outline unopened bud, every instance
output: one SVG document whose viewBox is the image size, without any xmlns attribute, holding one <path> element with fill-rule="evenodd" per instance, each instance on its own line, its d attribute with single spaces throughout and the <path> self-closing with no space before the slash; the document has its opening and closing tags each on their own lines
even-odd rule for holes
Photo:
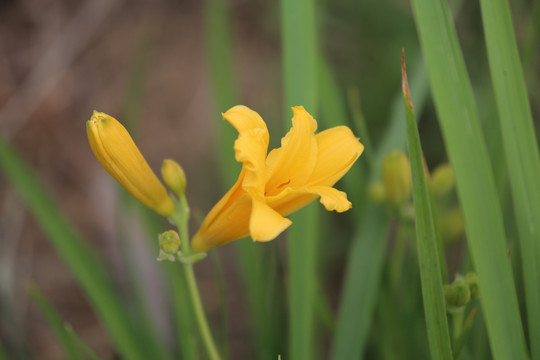
<svg viewBox="0 0 540 360">
<path fill-rule="evenodd" d="M 387 200 L 395 205 L 401 205 L 409 199 L 412 191 L 412 185 L 410 164 L 407 155 L 401 151 L 392 151 L 385 156 L 382 167 L 383 175 L 383 180 L 386 192 L 386 196 Z"/>
<path fill-rule="evenodd" d="M 447 305 L 447 309 L 449 313 L 458 313 L 463 310 L 464 306 L 469 302 L 471 296 L 469 286 L 464 279 L 460 275 L 453 283 L 449 285 L 445 285 L 444 289 L 444 293 Z"/>
<path fill-rule="evenodd" d="M 370 199 L 373 203 L 378 204 L 383 203 L 386 199 L 386 190 L 384 185 L 382 182 L 376 181 L 378 182 L 373 182 L 369 184 L 368 191 L 368 195 Z"/>
<path fill-rule="evenodd" d="M 460 207 L 458 206 L 449 209 L 444 211 L 440 214 L 439 219 L 439 227 L 441 235 L 445 242 L 449 243 L 460 238 L 464 235 L 465 229 L 465 222 L 463 213 Z"/>
<path fill-rule="evenodd" d="M 171 159 L 164 159 L 161 170 L 163 180 L 166 184 L 174 193 L 180 197 L 184 195 L 186 188 L 187 182 L 185 174 L 181 166 L 175 161 Z"/>
<path fill-rule="evenodd" d="M 454 173 L 452 167 L 447 162 L 446 164 L 442 164 L 436 167 L 432 174 L 431 179 L 431 184 L 433 195 L 436 197 L 440 197 L 447 193 L 454 187 L 455 183 Z"/>
<path fill-rule="evenodd" d="M 480 292 L 477 273 L 472 272 L 468 272 L 465 277 L 465 281 L 468 285 L 469 286 L 471 299 L 478 299 L 480 296 Z"/>
<path fill-rule="evenodd" d="M 102 165 L 117 182 L 136 199 L 146 206 L 163 216 L 171 216 L 174 212 L 175 206 L 168 194 L 166 189 L 154 173 L 140 152 L 130 135 L 121 123 L 114 118 L 104 113 L 95 111 L 91 118 L 86 124 L 87 134 L 90 146 L 96 157 Z"/>
<path fill-rule="evenodd" d="M 177 232 L 173 230 L 169 230 L 164 232 L 159 235 L 159 243 L 160 251 L 158 261 L 167 260 L 171 261 L 175 261 L 175 257 L 178 253 L 180 248 L 181 241 L 179 236 Z"/>
</svg>

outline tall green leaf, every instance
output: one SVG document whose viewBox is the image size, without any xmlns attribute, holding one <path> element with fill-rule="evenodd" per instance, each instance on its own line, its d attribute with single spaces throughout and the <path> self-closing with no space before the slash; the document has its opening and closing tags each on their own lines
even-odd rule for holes
<svg viewBox="0 0 540 360">
<path fill-rule="evenodd" d="M 205 35 L 206 49 L 211 86 L 216 115 L 223 113 L 238 102 L 238 93 L 233 64 L 233 43 L 231 39 L 231 29 L 228 2 L 224 0 L 205 0 Z M 220 171 L 225 186 L 233 184 L 240 168 L 239 163 L 236 162 L 232 145 L 237 135 L 233 127 L 221 119 L 220 114 L 216 130 L 218 144 Z"/>
<path fill-rule="evenodd" d="M 538 186 L 540 177 L 540 161 L 536 136 L 529 105 L 526 87 L 517 48 L 509 5 L 506 0 L 481 0 L 481 7 L 488 52 L 490 68 L 495 90 L 505 152 L 513 198 L 514 210 L 519 233 L 527 307 L 527 318 L 532 359 L 540 360 L 540 187 Z"/>
<path fill-rule="evenodd" d="M 384 254 L 387 243 L 389 219 L 383 207 L 372 204 L 367 204 L 362 212 L 363 215 L 356 234 L 353 239 L 346 266 L 346 272 L 334 342 L 332 347 L 331 358 L 336 360 L 359 359 L 362 355 L 372 320 L 375 303 L 379 291 Z"/>
<path fill-rule="evenodd" d="M 416 236 L 417 249 L 422 289 L 424 309 L 426 319 L 429 344 L 432 359 L 444 359 L 449 360 L 453 359 L 446 313 L 446 307 L 443 288 L 443 279 L 440 272 L 439 249 L 442 245 L 437 230 L 432 205 L 433 203 L 425 174 L 423 156 L 413 106 L 411 102 L 404 61 L 402 56 L 403 97 L 406 118 L 409 154 L 413 187 L 413 196 L 415 212 Z"/>
<path fill-rule="evenodd" d="M 352 241 L 351 248 L 348 255 L 344 282 L 339 309 L 335 336 L 331 352 L 331 358 L 337 360 L 357 359 L 362 357 L 372 321 L 379 289 L 389 226 L 389 218 L 383 207 L 369 203 L 363 206 L 357 232 Z M 406 146 L 405 125 L 403 121 L 404 115 L 401 91 L 393 101 L 391 119 L 384 133 L 384 137 L 377 148 L 373 150 L 374 165 L 371 169 L 370 179 L 375 180 L 380 176 L 382 160 L 387 153 L 394 149 L 402 149 Z M 411 82 L 411 88 L 418 96 L 418 107 L 420 110 L 427 97 L 428 87 L 427 73 L 421 63 L 417 63 Z"/>
<path fill-rule="evenodd" d="M 75 332 L 71 326 L 63 321 L 60 316 L 50 303 L 40 291 L 37 287 L 31 287 L 30 293 L 41 312 L 45 317 L 47 321 L 52 328 L 63 349 L 66 356 L 71 360 L 84 359 L 88 358 L 92 360 L 101 360 L 94 352 Z"/>
<path fill-rule="evenodd" d="M 482 298 L 489 337 L 494 356 L 498 359 L 523 359 L 527 357 L 514 283 L 507 257 L 504 227 L 499 203 L 484 140 L 480 128 L 477 111 L 470 82 L 447 4 L 442 0 L 412 0 L 414 15 L 429 73 L 432 91 L 449 156 L 455 172 L 459 196 L 464 212 L 468 244 L 471 251 L 482 291 Z"/>
<path fill-rule="evenodd" d="M 320 108 L 320 124 L 327 128 L 349 124 L 347 113 L 347 109 L 344 95 L 335 80 L 329 64 L 325 60 L 320 54 L 317 63 L 317 90 L 319 91 L 318 100 Z M 361 171 L 367 168 L 360 163 L 356 163 L 342 180 L 348 196 L 353 206 L 353 212 L 358 214 L 357 207 L 363 200 L 364 190 L 363 182 L 365 181 L 366 175 Z M 369 145 L 366 141 L 367 135 L 367 131 L 363 131 L 359 135 L 365 147 L 363 155 L 372 153 L 373 149 L 367 150 Z"/>
<path fill-rule="evenodd" d="M 30 289 L 30 294 L 43 315 L 53 330 L 67 358 L 71 360 L 81 360 L 83 357 L 77 346 L 72 340 L 72 338 L 66 329 L 64 321 L 45 297 L 35 286 Z"/>
<path fill-rule="evenodd" d="M 0 343 L 0 360 L 8 360 L 8 357 L 6 352 L 4 348 L 2 343 Z"/>
<path fill-rule="evenodd" d="M 209 72 L 216 114 L 220 114 L 238 103 L 239 97 L 233 62 L 233 44 L 231 30 L 231 20 L 229 4 L 226 0 L 206 0 L 205 9 L 205 38 Z M 264 259 L 256 250 L 256 244 L 247 239 L 238 241 L 234 244 L 239 267 L 239 271 L 246 293 L 249 308 L 254 340 L 258 358 L 271 360 L 279 350 L 279 329 L 275 326 L 280 324 L 272 318 L 268 310 L 269 302 L 266 296 L 267 291 L 265 277 L 267 271 L 263 269 Z M 233 144 L 237 134 L 233 127 L 219 117 L 216 124 L 219 147 L 219 157 L 221 184 L 224 190 L 235 181 L 240 169 L 239 163 L 235 161 Z"/>
<path fill-rule="evenodd" d="M 293 224 L 288 232 L 289 308 L 289 359 L 315 359 L 315 352 L 314 311 L 317 269 L 316 261 L 317 235 L 317 209 L 316 204 L 312 204 L 291 217 Z M 311 114 L 316 116 L 317 78 L 317 55 L 315 9 L 314 0 L 281 0 L 281 34 L 282 42 L 286 116 L 286 129 L 290 126 L 291 113 L 289 107 L 302 104 Z"/>
</svg>

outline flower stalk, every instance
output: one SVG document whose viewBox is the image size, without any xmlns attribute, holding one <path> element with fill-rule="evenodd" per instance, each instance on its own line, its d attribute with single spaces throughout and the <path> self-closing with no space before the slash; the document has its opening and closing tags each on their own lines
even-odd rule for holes
<svg viewBox="0 0 540 360">
<path fill-rule="evenodd" d="M 204 311 L 193 269 L 193 264 L 207 256 L 204 252 L 192 252 L 189 241 L 188 223 L 190 215 L 190 210 L 185 194 L 186 181 L 185 174 L 180 165 L 173 160 L 167 159 L 163 162 L 162 175 L 166 184 L 178 197 L 178 202 L 172 198 L 152 170 L 137 147 L 130 135 L 120 122 L 107 114 L 95 111 L 91 118 L 87 123 L 87 135 L 92 150 L 99 161 L 115 180 L 140 202 L 163 216 L 168 217 L 178 228 L 179 234 L 173 231 L 166 231 L 159 236 L 160 250 L 158 261 L 167 260 L 172 261 L 179 260 L 183 267 L 195 315 L 205 347 L 211 360 L 220 360 Z"/>
<path fill-rule="evenodd" d="M 189 242 L 189 236 L 188 223 L 190 215 L 190 209 L 185 194 L 180 194 L 179 199 L 178 211 L 171 216 L 170 220 L 175 224 L 178 229 L 181 240 L 181 246 L 182 258 L 180 259 L 183 267 L 188 289 L 196 319 L 203 342 L 208 354 L 209 359 L 214 360 L 219 360 L 221 359 L 209 327 L 203 307 L 198 287 L 193 268 L 193 264 L 202 258 L 199 256 L 193 256 L 201 254 L 193 254 Z M 193 261 L 186 261 L 186 259 L 193 259 Z"/>
</svg>

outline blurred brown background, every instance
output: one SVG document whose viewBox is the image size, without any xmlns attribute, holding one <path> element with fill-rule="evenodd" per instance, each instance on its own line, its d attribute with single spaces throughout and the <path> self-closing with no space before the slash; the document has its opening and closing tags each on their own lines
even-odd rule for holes
<svg viewBox="0 0 540 360">
<path fill-rule="evenodd" d="M 0 2 L 0 132 L 6 136 L 32 166 L 46 187 L 89 244 L 107 260 L 119 289 L 124 286 L 127 271 L 119 266 L 125 244 L 120 244 L 116 238 L 119 222 L 129 229 L 129 250 L 135 254 L 149 304 L 161 332 L 167 332 L 167 315 L 160 310 L 161 284 L 155 282 L 156 256 L 147 246 L 149 241 L 136 223 L 125 226 L 133 217 L 117 215 L 117 186 L 95 159 L 87 143 L 85 123 L 95 108 L 121 120 L 126 111 L 139 111 L 129 116 L 140 120 L 137 126 L 136 141 L 152 167 L 158 171 L 162 158 L 174 158 L 182 164 L 193 186 L 187 189 L 196 219 L 208 210 L 221 192 L 214 155 L 216 147 L 214 122 L 221 121 L 220 112 L 227 109 L 215 109 L 211 100 L 205 54 L 202 1 L 43 0 L 5 1 Z M 36 283 L 65 319 L 91 348 L 105 358 L 112 358 L 115 352 L 101 326 L 74 280 L 18 197 L 0 175 L 0 211 L 1 321 L 0 338 L 12 347 L 31 348 L 36 359 L 61 359 L 63 355 L 50 329 L 27 295 L 28 284 Z M 267 99 L 279 97 L 280 73 L 279 34 L 268 32 L 257 16 L 260 4 L 235 2 L 233 6 L 235 47 L 234 51 L 242 96 L 262 114 L 276 104 Z M 242 296 L 233 297 L 238 283 L 229 248 L 221 251 L 229 286 L 227 301 L 230 305 L 231 317 L 243 308 Z M 216 290 L 210 262 L 197 267 L 210 317 L 216 317 L 217 305 L 212 303 Z M 251 353 L 245 320 L 239 319 L 233 327 L 233 353 L 243 359 Z M 143 82 L 144 94 L 129 93 Z M 126 103 L 139 96 L 143 100 L 136 106 Z"/>
</svg>

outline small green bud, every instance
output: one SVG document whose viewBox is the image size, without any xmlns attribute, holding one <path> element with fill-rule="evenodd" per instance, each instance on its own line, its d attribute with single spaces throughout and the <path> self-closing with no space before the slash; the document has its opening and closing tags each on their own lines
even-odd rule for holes
<svg viewBox="0 0 540 360">
<path fill-rule="evenodd" d="M 434 197 L 440 197 L 444 195 L 450 191 L 454 187 L 455 183 L 455 179 L 453 170 L 449 163 L 438 165 L 432 173 L 431 180 L 431 186 Z"/>
<path fill-rule="evenodd" d="M 480 292 L 477 273 L 472 272 L 468 272 L 465 277 L 465 281 L 468 285 L 470 290 L 471 298 L 472 299 L 478 299 L 480 296 Z"/>
<path fill-rule="evenodd" d="M 464 307 L 469 301 L 471 296 L 469 286 L 463 278 L 464 277 L 459 276 L 453 283 L 449 285 L 445 285 L 444 289 L 444 293 L 447 305 L 447 309 L 449 313 L 455 314 L 463 311 Z"/>
<path fill-rule="evenodd" d="M 386 191 L 385 187 L 383 183 L 379 181 L 375 182 L 373 182 L 369 184 L 368 191 L 368 195 L 370 199 L 373 203 L 378 204 L 383 203 L 386 199 Z"/>
<path fill-rule="evenodd" d="M 383 176 L 383 180 L 386 192 L 386 197 L 388 201 L 395 205 L 401 205 L 409 199 L 412 191 L 412 184 L 410 164 L 407 155 L 401 151 L 392 151 L 385 156 L 382 166 Z"/>
<path fill-rule="evenodd" d="M 162 164 L 161 171 L 163 180 L 166 184 L 176 195 L 180 197 L 184 195 L 186 188 L 187 182 L 185 174 L 181 166 L 175 161 L 171 159 L 165 159 Z"/>
<path fill-rule="evenodd" d="M 159 242 L 160 252 L 158 257 L 158 261 L 164 260 L 175 261 L 175 257 L 179 252 L 181 240 L 177 232 L 173 230 L 169 230 L 164 232 L 159 235 Z"/>
</svg>

